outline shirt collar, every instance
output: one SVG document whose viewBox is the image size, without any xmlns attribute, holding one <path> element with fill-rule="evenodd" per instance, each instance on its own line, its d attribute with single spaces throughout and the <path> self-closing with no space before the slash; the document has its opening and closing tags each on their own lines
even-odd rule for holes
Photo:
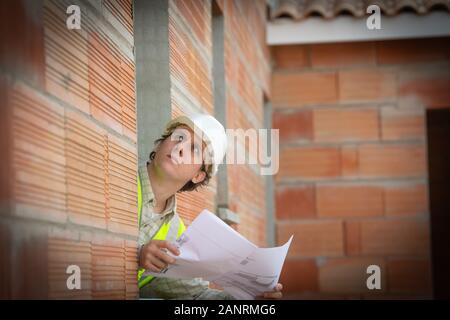
<svg viewBox="0 0 450 320">
<path fill-rule="evenodd" d="M 148 174 L 147 168 L 147 164 L 142 164 L 138 169 L 141 182 L 142 194 L 142 198 L 143 204 L 149 204 L 152 208 L 155 198 L 151 185 Z M 164 216 L 168 214 L 176 211 L 177 203 L 175 194 L 173 195 L 167 200 L 167 204 L 164 210 L 158 215 Z"/>
</svg>

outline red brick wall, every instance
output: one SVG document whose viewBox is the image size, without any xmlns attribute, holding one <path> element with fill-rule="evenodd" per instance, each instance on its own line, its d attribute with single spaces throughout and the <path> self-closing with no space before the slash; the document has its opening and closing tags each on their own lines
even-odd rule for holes
<svg viewBox="0 0 450 320">
<path fill-rule="evenodd" d="M 0 38 L 2 71 L 0 78 L 2 106 L 2 146 L 6 146 L 4 159 L 7 175 L 2 176 L 1 219 L 1 261 L 2 267 L 1 296 L 11 298 L 137 298 L 136 271 L 137 208 L 136 201 L 136 168 L 137 164 L 135 86 L 132 19 L 132 1 L 105 1 L 81 4 L 81 30 L 68 30 L 66 25 L 68 1 L 35 1 L 31 2 L 13 1 L 2 2 L 1 20 L 5 25 Z M 73 263 L 81 268 L 81 290 L 68 291 L 66 268 Z"/>
<path fill-rule="evenodd" d="M 8 298 L 137 298 L 136 273 L 137 208 L 136 191 L 137 145 L 132 0 L 81 2 L 81 30 L 67 30 L 66 24 L 68 1 L 45 0 L 29 2 L 25 8 L 20 1 L 2 1 L 0 23 L 5 31 L 0 33 L 0 60 L 2 64 L 0 76 L 0 144 L 4 156 L 0 172 L 0 256 L 1 267 L 0 296 Z M 219 1 L 225 20 L 225 41 L 227 120 L 229 128 L 263 127 L 263 95 L 269 96 L 270 78 L 269 50 L 265 43 L 265 0 L 255 1 Z M 213 102 L 211 1 L 188 1 L 174 0 L 169 3 L 169 32 L 172 117 L 191 110 L 215 113 Z M 260 245 L 265 245 L 265 215 L 264 178 L 244 165 L 228 166 L 231 209 L 240 214 L 241 222 L 236 228 L 251 240 Z M 217 182 L 214 178 L 210 185 L 198 192 L 180 194 L 178 209 L 188 224 L 203 207 L 215 211 Z M 73 264 L 81 267 L 81 290 L 68 291 L 66 287 L 66 267 Z"/>
<path fill-rule="evenodd" d="M 273 127 L 280 129 L 280 170 L 276 177 L 276 199 L 277 238 L 280 245 L 293 233 L 294 240 L 281 278 L 290 297 L 420 297 L 431 297 L 430 244 L 430 231 L 427 180 L 427 159 L 425 113 L 426 108 L 450 107 L 450 38 L 310 45 L 280 46 L 271 48 L 274 66 L 272 77 Z M 375 293 L 365 287 L 367 276 L 366 267 L 371 264 L 380 265 L 382 273 L 382 291 Z"/>
<path fill-rule="evenodd" d="M 270 97 L 270 53 L 265 41 L 266 6 L 264 1 L 222 1 L 225 14 L 225 76 L 227 84 L 226 98 L 227 102 L 227 126 L 231 129 L 237 129 L 262 128 L 264 120 L 263 115 L 264 95 Z M 266 214 L 264 190 L 265 182 L 265 177 L 254 171 L 248 166 L 227 164 L 227 170 L 229 178 L 230 208 L 240 215 L 241 222 L 236 229 L 257 245 L 266 246 Z M 248 144 L 244 147 L 248 150 Z"/>
<path fill-rule="evenodd" d="M 265 1 L 217 1 L 224 17 L 225 49 L 226 113 L 227 128 L 259 128 L 263 126 L 263 94 L 269 95 L 270 71 L 269 59 L 270 55 L 265 39 Z M 172 117 L 193 110 L 215 114 L 213 92 L 212 65 L 212 17 L 210 1 L 186 1 L 176 0 L 170 2 L 169 13 L 170 63 L 171 81 Z M 240 215 L 241 223 L 237 226 L 237 230 L 254 242 L 261 245 L 266 245 L 264 178 L 245 165 L 228 165 L 230 208 Z M 178 194 L 180 214 L 189 223 L 204 208 L 214 211 L 217 181 L 214 177 L 208 187 L 193 193 Z"/>
</svg>

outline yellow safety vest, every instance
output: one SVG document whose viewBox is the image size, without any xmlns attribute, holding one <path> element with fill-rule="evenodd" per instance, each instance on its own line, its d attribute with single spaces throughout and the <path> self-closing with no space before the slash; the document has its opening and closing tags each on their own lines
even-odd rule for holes
<svg viewBox="0 0 450 320">
<path fill-rule="evenodd" d="M 162 225 L 156 234 L 152 238 L 152 240 L 166 240 L 172 223 L 178 224 L 178 228 L 176 238 L 178 239 L 183 233 L 186 229 L 186 228 L 181 218 L 177 214 L 176 213 L 173 218 L 168 222 Z M 138 271 L 138 287 L 141 288 L 145 286 L 155 278 L 154 276 L 143 276 L 145 269 L 141 267 Z M 142 202 L 142 191 L 140 177 L 138 173 L 138 221 L 139 227 L 141 222 Z"/>
</svg>

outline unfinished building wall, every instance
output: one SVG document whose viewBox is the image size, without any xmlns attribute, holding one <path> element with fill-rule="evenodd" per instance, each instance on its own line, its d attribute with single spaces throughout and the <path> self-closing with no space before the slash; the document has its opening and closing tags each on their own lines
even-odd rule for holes
<svg viewBox="0 0 450 320">
<path fill-rule="evenodd" d="M 1 135 L 5 167 L 2 172 L 1 234 L 2 298 L 137 298 L 136 271 L 137 208 L 136 201 L 136 124 L 133 41 L 132 1 L 50 1 L 3 1 L 1 11 L 2 16 L 1 53 L 2 129 L 5 134 Z M 68 290 L 66 281 L 69 276 L 66 272 L 69 265 L 79 266 L 81 273 L 81 290 Z M 70 5 L 77 5 L 80 10 L 80 29 L 69 29 L 65 23 L 69 17 L 67 10 Z"/>
<path fill-rule="evenodd" d="M 139 142 L 138 119 L 142 128 L 152 130 L 163 125 L 160 115 L 167 113 L 168 118 L 184 113 L 204 112 L 216 115 L 214 95 L 213 62 L 213 16 L 219 10 L 224 19 L 222 49 L 225 86 L 224 110 L 219 111 L 225 116 L 227 128 L 262 128 L 264 123 L 263 112 L 264 97 L 270 97 L 270 78 L 269 51 L 265 41 L 266 1 L 157 1 L 166 5 L 167 37 L 160 42 L 147 44 L 153 54 L 161 46 L 168 46 L 164 76 L 170 80 L 167 92 L 157 91 L 159 97 L 167 94 L 167 104 L 156 104 L 150 99 L 144 101 L 143 108 L 149 108 L 148 118 L 137 119 L 137 97 L 143 97 L 153 83 L 147 83 L 137 92 L 135 74 L 144 71 L 147 76 L 160 73 L 163 68 L 138 70 L 135 55 L 135 4 L 132 0 L 24 1 L 2 1 L 0 5 L 2 32 L 0 36 L 0 104 L 0 144 L 4 161 L 0 169 L 0 269 L 0 296 L 7 298 L 137 298 L 137 223 L 136 170 L 141 157 L 139 147 L 154 145 L 151 139 Z M 264 177 L 248 165 L 230 165 L 225 168 L 228 179 L 223 181 L 228 199 L 224 204 L 239 216 L 240 222 L 235 228 L 258 245 L 266 245 L 266 221 Z M 209 186 L 197 192 L 178 194 L 178 210 L 188 225 L 203 208 L 217 211 L 217 176 Z M 66 282 L 70 275 L 65 271 L 74 264 L 81 270 L 81 289 L 69 290 Z M 67 9 L 72 5 L 80 7 L 81 29 L 68 29 L 66 22 L 74 12 Z M 156 11 L 156 1 L 148 1 Z"/>
<path fill-rule="evenodd" d="M 280 129 L 281 148 L 279 173 L 276 178 L 276 208 L 278 240 L 281 244 L 293 233 L 294 239 L 282 276 L 287 294 L 293 297 L 388 298 L 431 298 L 430 220 L 428 190 L 427 147 L 425 114 L 427 109 L 450 107 L 448 54 L 449 38 L 384 41 L 283 46 L 273 47 L 274 70 L 272 79 L 273 91 L 273 127 Z M 373 264 L 381 267 L 382 289 L 370 291 L 366 288 L 367 267 Z"/>
</svg>

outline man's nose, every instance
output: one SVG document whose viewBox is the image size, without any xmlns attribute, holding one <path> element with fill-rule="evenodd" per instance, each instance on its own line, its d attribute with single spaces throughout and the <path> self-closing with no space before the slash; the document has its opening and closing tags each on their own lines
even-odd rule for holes
<svg viewBox="0 0 450 320">
<path fill-rule="evenodd" d="M 185 148 L 189 148 L 190 144 L 188 141 L 181 141 L 183 142 L 179 142 L 176 146 L 176 151 L 177 155 L 181 158 L 185 155 L 187 154 L 188 149 Z"/>
</svg>

